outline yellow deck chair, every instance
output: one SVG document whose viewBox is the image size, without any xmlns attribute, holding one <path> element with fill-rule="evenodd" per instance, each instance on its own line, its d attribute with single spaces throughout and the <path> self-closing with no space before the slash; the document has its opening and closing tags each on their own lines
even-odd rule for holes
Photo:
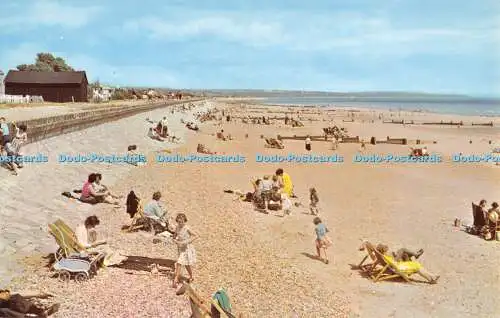
<svg viewBox="0 0 500 318">
<path fill-rule="evenodd" d="M 418 272 L 422 268 L 421 264 L 415 261 L 404 261 L 398 262 L 394 261 L 393 257 L 382 254 L 375 249 L 373 250 L 377 258 L 377 262 L 384 267 L 377 273 L 372 275 L 373 282 L 375 282 L 397 278 L 403 278 L 407 282 L 411 282 L 410 276 Z"/>
<path fill-rule="evenodd" d="M 55 255 L 56 256 L 56 260 L 60 260 L 62 258 L 67 258 L 76 255 L 87 254 L 87 250 L 85 247 L 78 243 L 75 232 L 66 224 L 59 218 L 57 221 L 53 223 L 48 225 L 49 229 L 49 233 L 54 237 L 59 248 Z"/>
</svg>

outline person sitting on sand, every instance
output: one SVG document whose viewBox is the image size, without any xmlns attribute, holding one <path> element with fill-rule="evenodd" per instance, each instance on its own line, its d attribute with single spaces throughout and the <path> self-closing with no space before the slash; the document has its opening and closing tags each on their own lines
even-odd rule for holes
<svg viewBox="0 0 500 318">
<path fill-rule="evenodd" d="M 420 263 L 415 261 L 411 260 L 411 256 L 417 258 L 422 255 L 423 251 L 422 249 L 414 253 L 407 249 L 401 249 L 394 253 L 389 253 L 389 249 L 387 245 L 381 244 L 377 244 L 376 250 L 383 255 L 390 261 L 394 261 L 398 267 L 403 267 L 411 269 L 415 269 L 415 272 L 432 284 L 436 284 L 440 276 L 436 275 L 424 270 Z M 375 267 L 378 263 L 378 259 L 374 264 Z"/>
<path fill-rule="evenodd" d="M 160 136 L 158 134 L 156 130 L 156 127 L 150 127 L 147 136 L 151 138 L 152 139 L 160 141 L 164 141 L 164 139 Z"/>
<path fill-rule="evenodd" d="M 328 257 L 326 252 L 327 248 L 332 245 L 331 239 L 326 235 L 329 231 L 328 229 L 319 217 L 315 217 L 313 221 L 315 226 L 315 230 L 316 238 L 315 243 L 317 255 L 317 258 L 327 264 L 329 263 Z M 323 250 L 324 258 L 321 257 L 321 252 Z"/>
<path fill-rule="evenodd" d="M 114 199 L 118 199 L 123 198 L 123 196 L 119 196 L 113 195 L 110 191 L 107 186 L 106 186 L 101 183 L 102 179 L 102 174 L 98 173 L 96 173 L 96 179 L 94 183 L 92 185 L 95 191 L 99 193 L 107 193 L 110 197 Z"/>
<path fill-rule="evenodd" d="M 275 173 L 278 178 L 281 190 L 290 197 L 293 197 L 293 184 L 289 175 L 282 170 L 284 169 L 278 168 Z"/>
<path fill-rule="evenodd" d="M 218 132 L 216 136 L 218 137 L 216 138 L 224 141 L 226 141 L 226 137 L 224 135 L 224 130 L 220 130 L 222 131 Z"/>
<path fill-rule="evenodd" d="M 218 154 L 215 152 L 213 152 L 206 148 L 206 146 L 202 144 L 198 144 L 197 148 L 197 152 L 199 153 L 208 154 Z"/>
<path fill-rule="evenodd" d="M 262 181 L 261 179 L 257 179 L 256 181 L 252 183 L 254 187 L 254 192 L 252 198 L 254 205 L 257 209 L 266 209 L 266 201 L 263 194 L 263 186 Z"/>
<path fill-rule="evenodd" d="M 93 215 L 86 218 L 83 224 L 78 225 L 76 228 L 75 233 L 78 243 L 87 249 L 88 252 L 105 253 L 104 263 L 103 261 L 104 266 L 116 265 L 121 263 L 128 258 L 123 256 L 118 253 L 116 253 L 110 249 L 108 245 L 104 246 L 103 245 L 108 243 L 104 240 L 98 241 L 97 238 L 97 234 L 95 231 L 95 227 L 100 224 L 100 220 L 94 215 Z"/>
<path fill-rule="evenodd" d="M 282 195 L 279 191 L 279 187 L 277 186 L 273 186 L 271 191 L 269 194 L 269 199 L 267 203 L 267 208 L 274 211 L 281 210 L 282 208 Z"/>
<path fill-rule="evenodd" d="M 91 173 L 88 177 L 87 181 L 83 185 L 81 194 L 80 201 L 91 204 L 104 203 L 114 204 L 119 206 L 119 202 L 115 201 L 109 194 L 107 191 L 103 192 L 98 192 L 94 189 L 93 185 L 97 178 L 95 173 Z"/>
<path fill-rule="evenodd" d="M 144 216 L 153 222 L 152 223 L 151 230 L 155 232 L 155 228 L 159 228 L 161 225 L 160 231 L 165 230 L 168 226 L 168 216 L 167 212 L 160 204 L 161 192 L 157 191 L 153 194 L 152 199 L 149 203 L 145 205 L 144 210 Z"/>
</svg>

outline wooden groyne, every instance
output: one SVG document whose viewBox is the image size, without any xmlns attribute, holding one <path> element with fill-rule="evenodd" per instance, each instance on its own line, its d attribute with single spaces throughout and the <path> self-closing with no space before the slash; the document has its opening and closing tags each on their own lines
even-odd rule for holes
<svg viewBox="0 0 500 318">
<path fill-rule="evenodd" d="M 421 124 L 426 125 L 441 125 L 458 126 L 463 126 L 463 121 L 457 122 L 450 121 L 450 122 L 441 121 L 439 122 L 425 122 Z"/>
<path fill-rule="evenodd" d="M 472 123 L 472 126 L 487 126 L 492 127 L 494 126 L 493 122 L 488 122 L 490 123 Z"/>
<path fill-rule="evenodd" d="M 192 100 L 186 100 L 162 102 L 148 104 L 120 106 L 113 106 L 61 115 L 16 122 L 17 126 L 24 124 L 28 127 L 27 134 L 29 143 L 67 133 L 81 130 L 104 123 L 113 121 L 134 115 L 143 112 L 149 111 L 160 108 L 182 104 L 193 102 L 198 102 L 204 99 L 194 99 Z"/>
<path fill-rule="evenodd" d="M 302 136 L 295 135 L 291 136 L 284 136 L 278 135 L 277 138 L 279 140 L 304 140 L 308 137 L 306 135 Z M 315 136 L 309 136 L 312 142 L 313 141 L 329 141 L 332 139 L 323 135 L 317 135 Z"/>
</svg>

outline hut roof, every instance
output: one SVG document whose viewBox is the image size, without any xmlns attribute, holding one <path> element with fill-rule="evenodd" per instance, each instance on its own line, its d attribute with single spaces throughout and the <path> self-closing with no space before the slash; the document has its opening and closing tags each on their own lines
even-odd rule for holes
<svg viewBox="0 0 500 318">
<path fill-rule="evenodd" d="M 67 72 L 48 72 L 26 71 L 20 71 L 10 70 L 5 78 L 5 83 L 32 84 L 80 84 L 85 81 L 86 83 L 87 81 L 86 75 L 85 71 Z"/>
</svg>

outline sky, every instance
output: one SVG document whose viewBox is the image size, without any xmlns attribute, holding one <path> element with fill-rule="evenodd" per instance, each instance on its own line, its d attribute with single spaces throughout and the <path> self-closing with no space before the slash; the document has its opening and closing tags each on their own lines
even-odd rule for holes
<svg viewBox="0 0 500 318">
<path fill-rule="evenodd" d="M 69 64 L 79 70 L 85 70 L 90 81 L 98 80 L 109 85 L 206 89 L 268 89 L 348 92 L 367 91 L 398 91 L 466 94 L 476 96 L 500 96 L 500 0 L 271 0 L 119 0 L 96 1 L 17 0 L 0 2 L 0 69 L 5 72 L 23 63 L 33 63 L 37 52 L 49 52 L 66 59 Z"/>
</svg>

